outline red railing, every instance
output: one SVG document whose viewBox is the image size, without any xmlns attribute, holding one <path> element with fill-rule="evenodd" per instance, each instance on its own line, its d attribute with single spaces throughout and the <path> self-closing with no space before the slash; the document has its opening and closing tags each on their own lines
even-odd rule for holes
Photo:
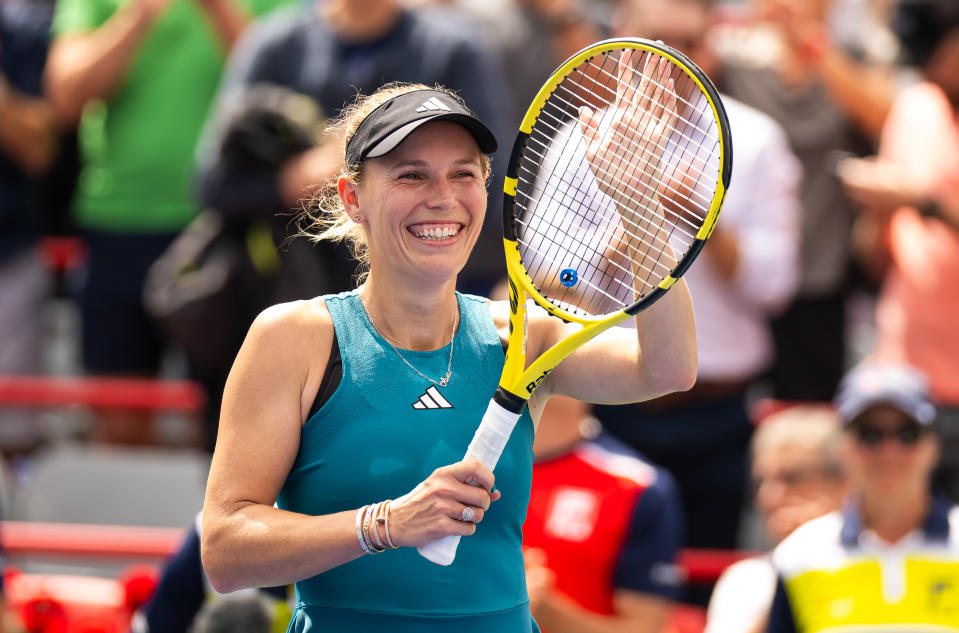
<svg viewBox="0 0 959 633">
<path fill-rule="evenodd" d="M 4 521 L 0 525 L 0 537 L 5 551 L 11 559 L 26 558 L 57 558 L 154 559 L 162 559 L 175 551 L 184 536 L 184 529 L 176 528 Z M 723 570 L 732 563 L 755 554 L 747 551 L 686 549 L 681 552 L 679 563 L 684 570 L 689 584 L 707 584 L 715 581 Z"/>
<path fill-rule="evenodd" d="M 178 528 L 54 523 L 2 521 L 0 525 L 0 534 L 5 552 L 12 558 L 51 558 L 74 557 L 120 559 L 161 559 L 172 553 L 183 539 L 184 529 Z"/>
<path fill-rule="evenodd" d="M 142 409 L 159 409 L 195 412 L 200 411 L 205 401 L 205 393 L 201 386 L 192 381 L 180 380 L 162 380 L 143 378 L 115 378 L 56 376 L 0 375 L 0 404 L 36 407 L 82 405 L 97 407 L 116 407 Z"/>
</svg>

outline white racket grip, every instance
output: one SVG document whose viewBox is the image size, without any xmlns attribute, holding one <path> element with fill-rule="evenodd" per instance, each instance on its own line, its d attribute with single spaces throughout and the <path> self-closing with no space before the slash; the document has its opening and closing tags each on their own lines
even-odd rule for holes
<svg viewBox="0 0 959 633">
<path fill-rule="evenodd" d="M 521 414 L 509 411 L 495 401 L 491 401 L 485 414 L 466 452 L 464 459 L 476 459 L 490 469 L 494 469 Z M 418 552 L 424 557 L 434 563 L 446 566 L 453 562 L 460 539 L 460 535 L 450 535 L 417 548 Z"/>
</svg>

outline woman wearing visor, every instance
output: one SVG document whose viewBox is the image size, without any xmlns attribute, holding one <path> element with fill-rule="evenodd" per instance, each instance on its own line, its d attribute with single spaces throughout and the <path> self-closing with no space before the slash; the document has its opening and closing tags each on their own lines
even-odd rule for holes
<svg viewBox="0 0 959 633">
<path fill-rule="evenodd" d="M 489 155 L 497 148 L 494 136 L 453 93 L 424 86 L 393 84 L 347 107 L 331 131 L 346 139 L 344 171 L 305 228 L 314 240 L 345 239 L 369 270 L 355 291 L 270 307 L 256 319 L 228 379 L 204 511 L 201 549 L 206 570 L 217 591 L 296 582 L 298 600 L 290 631 L 537 631 L 529 612 L 521 541 L 532 467 L 533 418 L 524 412 L 494 473 L 474 460 L 460 461 L 500 377 L 508 328 L 508 304 L 455 292 L 456 276 L 465 264 L 485 219 Z M 689 297 L 683 286 L 640 314 L 637 326 L 659 335 L 641 350 L 635 332 L 607 332 L 579 350 L 553 372 L 536 394 L 556 393 L 602 402 L 628 395 L 638 400 L 691 386 L 695 373 L 695 336 Z M 437 566 L 419 555 L 415 548 L 443 536 L 465 535 L 452 566 Z M 564 323 L 543 316 L 545 327 L 530 328 L 529 350 L 534 354 L 561 339 Z M 534 418 L 540 406 L 530 401 Z"/>
</svg>

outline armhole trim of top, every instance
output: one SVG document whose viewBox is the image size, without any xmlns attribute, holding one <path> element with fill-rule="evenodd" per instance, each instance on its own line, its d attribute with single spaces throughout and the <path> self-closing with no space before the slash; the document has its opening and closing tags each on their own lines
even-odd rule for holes
<svg viewBox="0 0 959 633">
<path fill-rule="evenodd" d="M 306 420 L 310 420 L 332 396 L 338 387 L 342 379 L 342 358 L 337 338 L 334 334 L 331 350 L 324 374 Z"/>
</svg>

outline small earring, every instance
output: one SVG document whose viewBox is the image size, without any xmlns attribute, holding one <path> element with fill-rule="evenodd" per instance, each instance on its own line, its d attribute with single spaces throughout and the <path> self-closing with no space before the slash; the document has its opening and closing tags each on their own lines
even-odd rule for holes
<svg viewBox="0 0 959 633">
<path fill-rule="evenodd" d="M 360 220 L 360 215 L 355 215 L 354 217 L 355 221 L 359 222 Z"/>
</svg>

